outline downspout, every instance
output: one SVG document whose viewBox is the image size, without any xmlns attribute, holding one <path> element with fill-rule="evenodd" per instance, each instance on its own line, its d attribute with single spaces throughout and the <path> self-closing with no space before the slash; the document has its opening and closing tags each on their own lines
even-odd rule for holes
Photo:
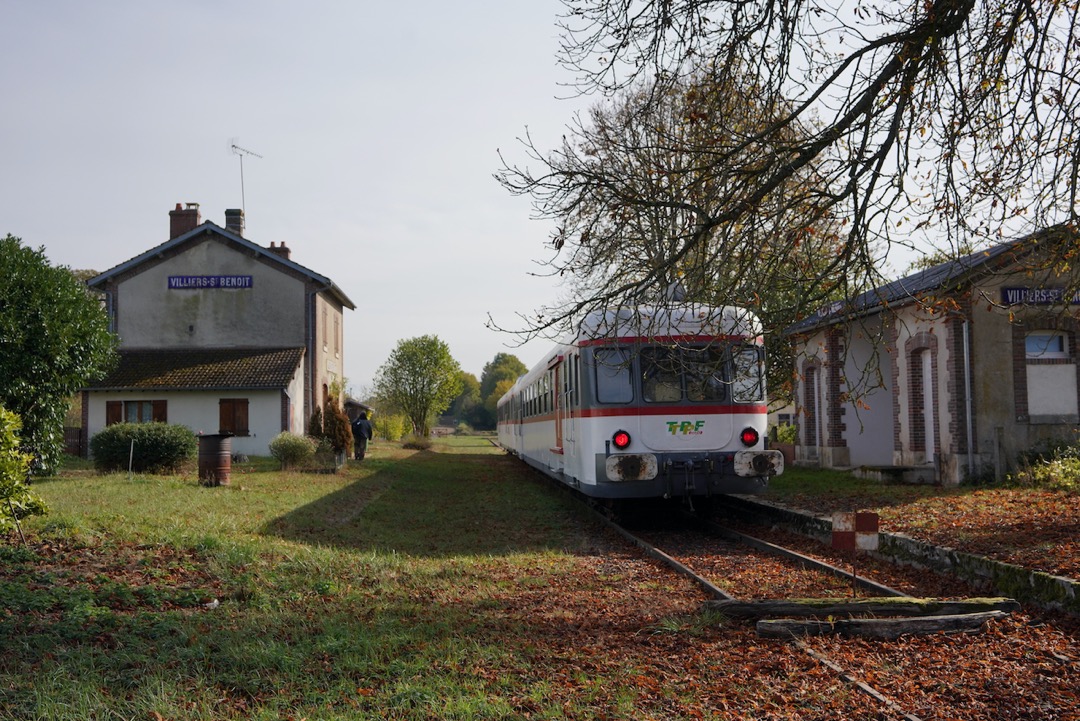
<svg viewBox="0 0 1080 721">
<path fill-rule="evenodd" d="M 968 477 L 972 478 L 974 474 L 973 428 L 971 387 L 970 348 L 970 335 L 969 322 L 966 318 L 962 321 L 963 337 L 964 371 L 966 430 L 966 437 L 968 464 Z"/>
<path fill-rule="evenodd" d="M 316 407 L 315 368 L 315 341 L 318 316 L 315 298 L 321 292 L 329 290 L 329 286 L 322 286 L 308 292 L 308 304 L 310 308 L 310 321 L 308 329 L 306 361 L 307 369 L 305 383 L 307 389 L 307 406 L 304 411 L 303 417 L 305 429 L 310 418 Z"/>
</svg>

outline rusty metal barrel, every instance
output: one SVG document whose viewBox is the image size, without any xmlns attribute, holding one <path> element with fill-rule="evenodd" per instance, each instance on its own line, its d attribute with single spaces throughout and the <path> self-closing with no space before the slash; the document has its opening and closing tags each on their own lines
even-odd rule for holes
<svg viewBox="0 0 1080 721">
<path fill-rule="evenodd" d="M 231 472 L 231 434 L 209 434 L 199 436 L 198 461 L 199 480 L 202 485 L 207 486 L 229 485 Z"/>
</svg>

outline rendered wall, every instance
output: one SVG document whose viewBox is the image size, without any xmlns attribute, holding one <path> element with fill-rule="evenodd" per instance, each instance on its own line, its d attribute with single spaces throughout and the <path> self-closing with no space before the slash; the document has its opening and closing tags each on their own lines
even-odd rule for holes
<svg viewBox="0 0 1080 721">
<path fill-rule="evenodd" d="M 219 242 L 208 240 L 118 283 L 117 331 L 124 347 L 132 348 L 211 347 L 280 347 L 305 345 L 305 282 Z M 169 289 L 169 276 L 223 275 L 252 276 L 252 287 L 240 289 Z"/>
<path fill-rule="evenodd" d="M 269 455 L 269 442 L 281 431 L 282 405 L 280 390 L 268 391 L 160 392 L 153 391 L 143 392 L 90 392 L 87 437 L 91 438 L 105 428 L 106 401 L 166 400 L 167 404 L 167 423 L 185 426 L 196 433 L 216 434 L 219 428 L 218 400 L 222 398 L 247 398 L 249 402 L 248 410 L 250 435 L 233 437 L 231 441 L 232 452 L 250 455 Z"/>
</svg>

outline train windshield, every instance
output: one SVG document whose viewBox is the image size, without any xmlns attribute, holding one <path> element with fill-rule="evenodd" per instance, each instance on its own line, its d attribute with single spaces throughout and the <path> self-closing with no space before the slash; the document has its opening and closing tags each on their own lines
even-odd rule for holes
<svg viewBox="0 0 1080 721">
<path fill-rule="evenodd" d="M 722 402 L 730 400 L 741 403 L 759 401 L 763 398 L 762 363 L 758 349 L 750 347 L 710 347 L 676 349 L 656 347 L 643 349 L 640 355 L 642 397 L 645 402 L 668 403 L 686 400 L 694 402 Z"/>
</svg>

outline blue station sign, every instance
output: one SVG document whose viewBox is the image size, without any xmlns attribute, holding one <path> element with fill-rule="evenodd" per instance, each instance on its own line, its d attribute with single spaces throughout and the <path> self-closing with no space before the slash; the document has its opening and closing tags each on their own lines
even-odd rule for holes
<svg viewBox="0 0 1080 721">
<path fill-rule="evenodd" d="M 1061 288 L 1002 287 L 1002 299 L 1005 305 L 1052 305 L 1065 303 L 1072 304 L 1080 304 L 1080 291 L 1067 291 Z"/>
<path fill-rule="evenodd" d="M 168 288 L 180 290 L 223 289 L 249 289 L 253 287 L 253 276 L 247 275 L 185 275 L 181 276 L 168 276 Z"/>
</svg>

